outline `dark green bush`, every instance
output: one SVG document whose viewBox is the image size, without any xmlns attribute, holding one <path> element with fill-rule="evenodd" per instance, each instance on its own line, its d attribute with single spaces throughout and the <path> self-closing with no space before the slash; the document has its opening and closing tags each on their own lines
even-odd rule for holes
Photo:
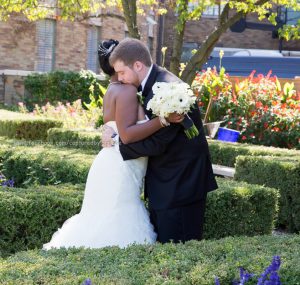
<svg viewBox="0 0 300 285">
<path fill-rule="evenodd" d="M 249 144 L 232 143 L 228 143 L 215 140 L 208 140 L 211 157 L 214 164 L 218 164 L 231 167 L 234 167 L 237 156 L 241 155 L 262 156 L 272 156 L 276 157 L 280 156 L 281 157 L 286 156 L 284 157 L 298 156 L 300 159 L 300 151 L 281 148 L 270 147 L 253 145 Z"/>
<path fill-rule="evenodd" d="M 54 104 L 58 102 L 71 102 L 80 99 L 84 102 L 90 102 L 89 95 L 92 92 L 96 99 L 103 95 L 99 88 L 98 84 L 107 85 L 107 81 L 100 81 L 94 73 L 90 71 L 86 71 L 82 70 L 81 72 L 75 72 L 55 71 L 43 74 L 34 74 L 27 76 L 24 82 L 26 91 L 27 91 L 26 102 L 27 107 L 31 108 L 36 104 L 41 105 L 48 102 Z"/>
<path fill-rule="evenodd" d="M 22 139 L 31 140 L 46 140 L 47 136 L 47 132 L 50 128 L 61 127 L 62 123 L 54 120 L 46 119 L 42 119 L 38 120 L 37 119 L 33 120 L 8 120 L 0 121 L 0 136 L 6 136 L 10 138 Z"/>
<path fill-rule="evenodd" d="M 1 223 L 0 230 L 1 234 L 0 243 L 0 248 L 3 255 L 22 250 L 38 247 L 50 240 L 51 236 L 56 229 L 61 226 L 62 222 L 79 211 L 79 207 L 83 194 L 83 186 L 63 185 L 52 187 L 33 186 L 28 189 L 0 188 L 0 217 Z M 220 190 L 210 193 L 208 197 L 205 230 L 205 238 L 218 238 L 230 235 L 254 235 L 271 233 L 276 215 L 277 204 L 278 200 L 278 192 L 273 189 L 239 183 L 232 181 L 226 181 L 218 179 Z M 258 204 L 261 199 L 264 201 L 259 208 Z"/>
<path fill-rule="evenodd" d="M 95 155 L 83 150 L 58 148 L 48 144 L 43 144 L 39 142 L 8 140 L 0 139 L 1 148 L 0 151 L 0 164 L 2 164 L 2 170 L 4 175 L 9 179 L 14 179 L 16 187 L 27 187 L 34 184 L 51 185 L 65 182 L 76 183 L 84 183 Z"/>
<path fill-rule="evenodd" d="M 48 240 L 51 236 L 64 221 L 75 213 L 79 212 L 81 205 L 83 190 L 83 186 L 65 185 L 61 185 L 56 188 L 52 186 L 38 186 L 28 189 L 24 189 L 0 187 L 0 233 L 0 251 L 2 255 L 30 248 L 41 247 L 43 242 Z"/>
<path fill-rule="evenodd" d="M 99 132 L 94 132 L 90 131 L 90 132 L 82 130 L 76 130 L 57 128 L 53 128 L 48 130 L 48 134 L 47 141 L 54 145 L 66 147 L 77 148 L 82 149 L 95 150 L 96 153 L 101 149 L 100 142 L 100 136 Z"/>
<path fill-rule="evenodd" d="M 263 185 L 275 188 L 280 190 L 281 197 L 280 201 L 279 224 L 287 227 L 291 231 L 300 232 L 300 159 L 296 157 L 292 157 L 288 158 L 284 157 L 262 157 L 240 156 L 238 158 L 237 156 L 235 179 L 241 181 L 245 181 L 249 183 Z"/>
<path fill-rule="evenodd" d="M 37 284 L 58 285 L 62 284 L 67 285 L 81 284 L 87 278 L 91 278 L 93 285 L 107 284 L 124 285 L 128 284 L 135 285 L 159 285 L 163 284 L 176 285 L 215 285 L 214 280 L 217 275 L 222 285 L 232 284 L 232 279 L 239 279 L 239 267 L 243 267 L 248 271 L 254 273 L 256 280 L 271 261 L 273 255 L 280 255 L 282 262 L 279 274 L 283 285 L 300 285 L 300 235 L 289 235 L 287 236 L 233 237 L 210 241 L 204 240 L 200 242 L 192 241 L 182 244 L 157 244 L 153 246 L 131 246 L 126 249 L 121 249 L 114 247 L 94 250 L 80 249 L 43 251 L 39 250 L 21 252 L 6 259 L 0 259 L 0 283 L 5 285 L 12 284 L 28 285 Z M 257 284 L 252 282 L 248 284 Z"/>
<path fill-rule="evenodd" d="M 46 140 L 47 136 L 47 131 L 51 128 L 57 128 L 62 127 L 63 123 L 56 120 L 48 119 L 34 118 L 28 115 L 22 114 L 18 114 L 18 113 L 0 110 L 0 136 L 6 136 L 10 138 L 24 139 L 31 140 Z"/>
<path fill-rule="evenodd" d="M 271 188 L 239 182 L 238 184 L 234 181 L 226 179 L 217 179 L 219 189 L 208 194 L 206 216 L 206 220 L 204 228 L 204 238 L 219 238 L 227 236 L 242 235 L 246 235 L 250 236 L 264 234 L 270 234 L 274 228 L 275 221 L 277 217 L 279 194 L 277 190 Z"/>
<path fill-rule="evenodd" d="M 19 110 L 18 106 L 14 105 L 9 105 L 5 103 L 0 103 L 0 108 L 1 110 L 5 110 L 17 112 Z"/>
</svg>

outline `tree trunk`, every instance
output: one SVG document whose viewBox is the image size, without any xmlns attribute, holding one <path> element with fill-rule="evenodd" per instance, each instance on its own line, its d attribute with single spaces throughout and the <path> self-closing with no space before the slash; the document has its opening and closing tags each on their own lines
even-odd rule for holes
<svg viewBox="0 0 300 285">
<path fill-rule="evenodd" d="M 137 25 L 137 10 L 136 1 L 134 0 L 122 0 L 122 5 L 124 13 L 125 21 L 127 25 L 129 34 L 130 37 L 140 39 L 140 36 Z"/>
<path fill-rule="evenodd" d="M 183 42 L 184 34 L 184 30 L 180 32 L 179 31 L 175 31 L 175 36 L 173 46 L 172 54 L 170 64 L 170 71 L 176 75 L 177 76 L 179 75 L 179 71 L 181 55 L 182 51 Z"/>
<path fill-rule="evenodd" d="M 170 64 L 170 71 L 176 75 L 178 76 L 179 74 L 180 61 L 181 57 L 183 42 L 186 23 L 187 20 L 186 17 L 182 17 L 183 14 L 187 14 L 188 10 L 188 4 L 189 0 L 184 0 L 180 2 L 177 13 L 178 13 L 178 15 L 176 20 L 176 24 L 174 28 L 175 37 L 174 38 L 173 46 Z"/>
</svg>

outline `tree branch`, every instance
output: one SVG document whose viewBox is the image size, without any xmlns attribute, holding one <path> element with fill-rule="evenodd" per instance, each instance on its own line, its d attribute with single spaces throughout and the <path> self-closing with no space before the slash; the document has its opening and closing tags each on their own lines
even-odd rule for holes
<svg viewBox="0 0 300 285">
<path fill-rule="evenodd" d="M 206 61 L 208 57 L 212 51 L 215 45 L 218 41 L 222 34 L 226 32 L 227 29 L 239 20 L 246 15 L 243 11 L 237 13 L 227 19 L 229 12 L 229 5 L 228 2 L 225 6 L 223 11 L 218 22 L 218 26 L 215 29 L 209 36 L 202 44 L 200 48 L 192 57 L 188 63 L 185 69 L 182 73 L 181 79 L 189 84 L 191 84 L 196 74 L 197 69 L 201 68 L 201 67 Z M 261 6 L 269 0 L 259 0 L 256 4 L 256 6 Z"/>
</svg>

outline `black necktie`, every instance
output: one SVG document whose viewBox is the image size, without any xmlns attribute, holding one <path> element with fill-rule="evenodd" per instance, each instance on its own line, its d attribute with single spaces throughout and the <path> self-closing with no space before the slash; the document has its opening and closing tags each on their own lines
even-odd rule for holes
<svg viewBox="0 0 300 285">
<path fill-rule="evenodd" d="M 140 92 L 142 91 L 142 87 L 143 86 L 139 85 L 137 91 Z"/>
</svg>

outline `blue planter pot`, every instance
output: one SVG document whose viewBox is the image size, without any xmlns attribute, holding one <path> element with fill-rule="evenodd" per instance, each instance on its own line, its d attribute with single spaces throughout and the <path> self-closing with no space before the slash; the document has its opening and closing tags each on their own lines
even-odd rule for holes
<svg viewBox="0 0 300 285">
<path fill-rule="evenodd" d="M 233 142 L 237 142 L 240 134 L 240 132 L 238 131 L 220 127 L 218 130 L 218 135 L 217 139 L 221 141 Z"/>
</svg>

